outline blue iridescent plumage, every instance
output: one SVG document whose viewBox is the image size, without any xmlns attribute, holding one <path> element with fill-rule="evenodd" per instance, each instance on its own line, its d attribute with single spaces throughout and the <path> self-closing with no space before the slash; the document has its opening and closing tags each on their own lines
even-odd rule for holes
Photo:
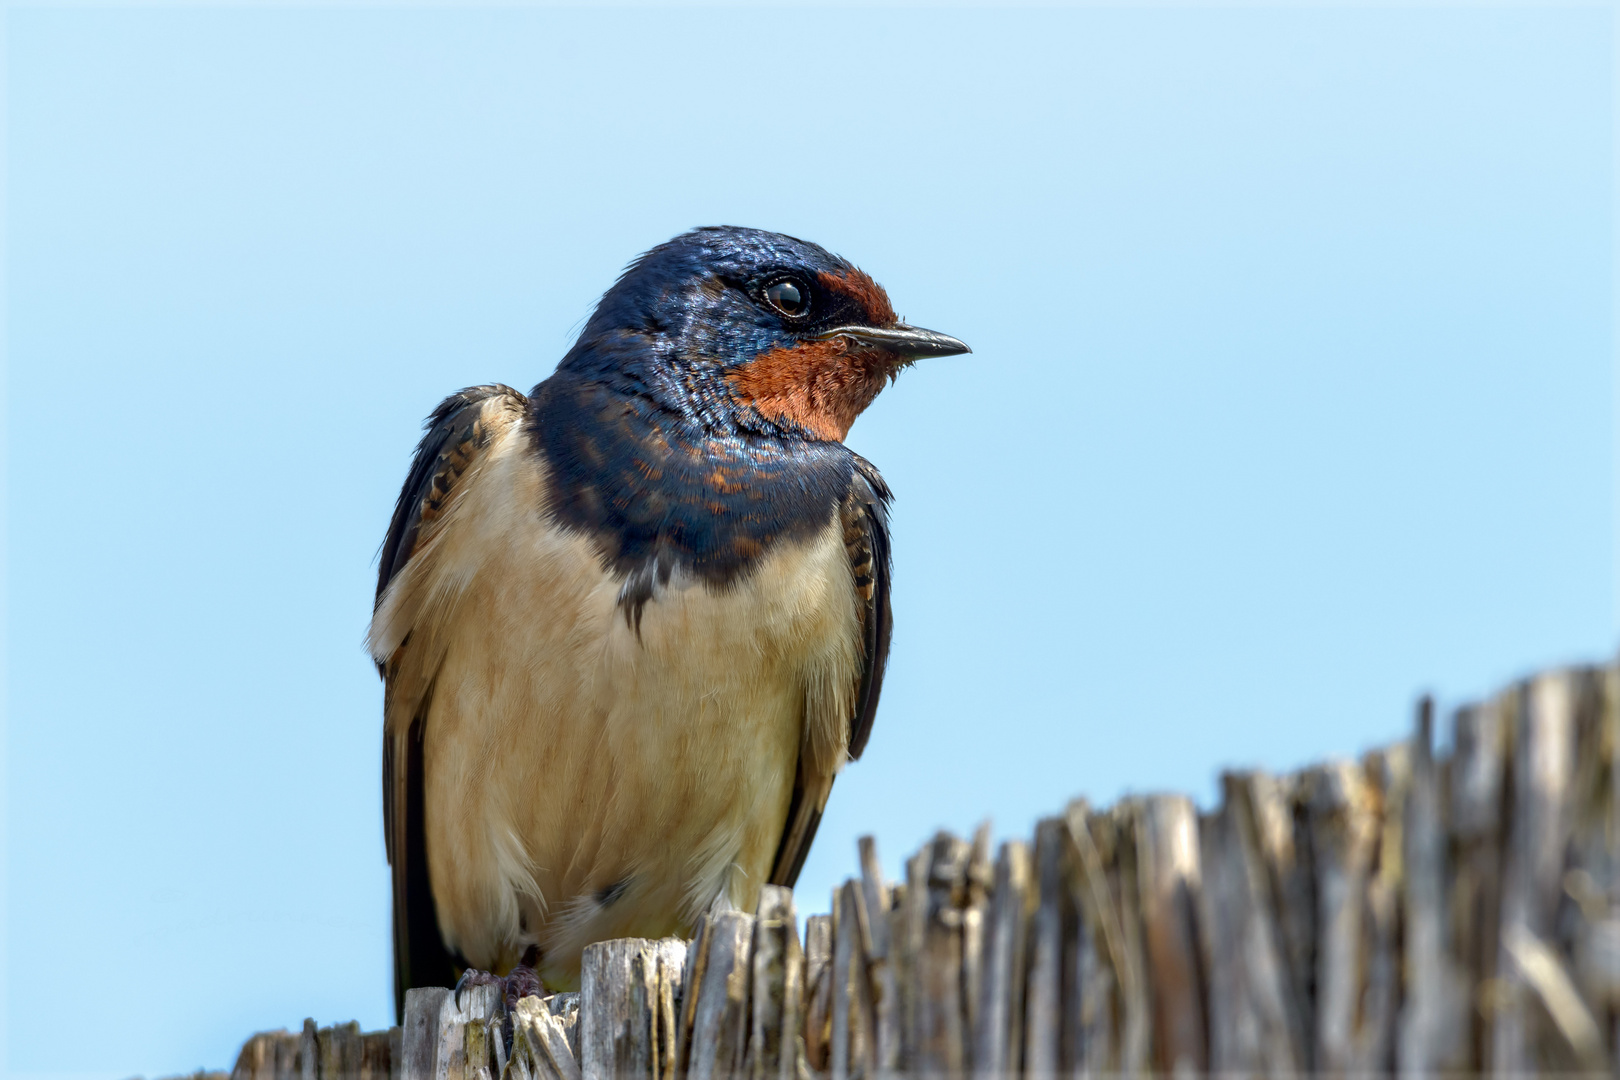
<svg viewBox="0 0 1620 1080">
<path fill-rule="evenodd" d="M 749 569 L 776 541 L 805 538 L 826 525 L 848 492 L 856 473 L 856 455 L 840 442 L 821 440 L 739 404 L 725 375 L 770 350 L 791 348 L 825 328 L 867 320 L 853 300 L 827 290 L 805 324 L 790 328 L 755 296 L 764 285 L 782 274 L 812 275 L 848 273 L 853 266 L 814 244 L 753 229 L 709 228 L 684 234 L 637 259 L 607 294 L 555 374 L 531 393 L 532 438 L 550 468 L 552 513 L 559 524 L 591 534 L 606 565 L 623 574 L 661 582 L 678 566 L 714 585 L 723 585 Z"/>
</svg>

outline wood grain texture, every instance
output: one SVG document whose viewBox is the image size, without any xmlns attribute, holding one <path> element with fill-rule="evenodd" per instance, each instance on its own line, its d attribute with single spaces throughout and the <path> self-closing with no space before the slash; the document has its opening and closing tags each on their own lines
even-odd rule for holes
<svg viewBox="0 0 1620 1080">
<path fill-rule="evenodd" d="M 879 1074 L 890 1074 L 899 1068 L 902 1054 L 900 988 L 890 915 L 893 895 L 884 878 L 873 837 L 865 836 L 858 840 L 861 877 L 858 904 L 863 946 L 867 955 L 868 979 L 872 1001 L 873 1066 Z"/>
<path fill-rule="evenodd" d="M 300 1035 L 285 1030 L 257 1033 L 245 1042 L 230 1073 L 231 1080 L 290 1080 L 299 1075 L 298 1053 L 301 1040 Z"/>
<path fill-rule="evenodd" d="M 1581 997 L 1604 1034 L 1604 1043 L 1611 1061 L 1620 1057 L 1620 944 L 1620 858 L 1616 855 L 1614 838 L 1620 835 L 1620 804 L 1617 768 L 1620 764 L 1620 669 L 1581 672 L 1577 722 L 1577 747 L 1571 868 L 1566 875 L 1565 888 L 1571 902 L 1566 911 L 1574 979 Z"/>
<path fill-rule="evenodd" d="M 1307 1068 L 1307 1029 L 1302 1017 L 1303 1005 L 1293 990 L 1288 951 L 1274 881 L 1261 836 L 1262 817 L 1255 812 L 1269 788 L 1268 779 L 1254 774 L 1228 774 L 1223 783 L 1225 797 L 1222 806 L 1201 825 L 1201 857 L 1205 886 L 1200 907 L 1203 921 L 1211 1032 L 1210 1067 L 1215 1072 L 1301 1073 Z"/>
<path fill-rule="evenodd" d="M 1190 800 L 1179 796 L 1151 796 L 1133 804 L 1139 856 L 1138 868 L 1148 985 L 1152 987 L 1153 1070 L 1169 1076 L 1206 1072 L 1209 1067 L 1207 1028 L 1208 1005 L 1199 967 L 1198 900 L 1202 888 L 1197 814 Z"/>
<path fill-rule="evenodd" d="M 990 891 L 994 885 L 994 865 L 991 859 L 991 826 L 987 820 L 976 829 L 968 857 L 966 898 L 962 911 L 962 981 L 968 1066 L 977 1069 L 977 1045 L 984 994 L 987 931 L 990 915 Z"/>
<path fill-rule="evenodd" d="M 619 939 L 586 946 L 582 955 L 579 1025 L 580 1063 L 583 1080 L 672 1080 L 676 1047 L 672 1010 L 662 1007 L 678 996 L 688 945 L 680 940 Z"/>
<path fill-rule="evenodd" d="M 1517 712 L 1516 703 L 1506 694 L 1475 707 L 1463 709 L 1455 719 L 1454 752 L 1449 764 L 1450 814 L 1450 844 L 1455 854 L 1449 908 L 1455 915 L 1454 935 L 1473 1006 L 1466 1011 L 1469 1024 L 1466 1069 L 1477 1072 L 1485 1067 L 1490 1053 L 1493 1007 L 1476 996 L 1481 988 L 1495 985 L 1499 947 L 1502 854 L 1509 750 Z"/>
<path fill-rule="evenodd" d="M 791 890 L 784 887 L 765 886 L 756 909 L 750 961 L 750 1023 L 743 1071 L 749 1080 L 794 1080 L 797 1074 L 801 1022 L 804 1010 L 804 958 L 797 934 L 795 909 Z"/>
<path fill-rule="evenodd" d="M 508 1057 L 509 1080 L 582 1080 L 583 1076 L 576 1047 L 571 1046 L 561 1013 L 571 1016 L 576 1027 L 578 1014 L 577 1002 L 558 1002 L 560 995 L 544 999 L 532 996 L 521 999 L 515 1005 L 512 1018 L 513 1042 Z"/>
<path fill-rule="evenodd" d="M 1059 818 L 1048 818 L 1036 823 L 1035 872 L 1039 900 L 1030 931 L 1028 972 L 1025 996 L 1023 1067 L 1025 1075 L 1035 1080 L 1054 1080 L 1062 1067 L 1061 1051 L 1064 1010 L 1064 984 L 1065 938 L 1074 936 L 1070 925 L 1076 917 L 1073 901 L 1065 886 L 1065 870 L 1069 852 L 1066 822 Z"/>
<path fill-rule="evenodd" d="M 968 1060 L 966 1016 L 962 998 L 961 911 L 966 895 L 966 873 L 970 847 L 963 839 L 941 831 L 926 851 L 908 866 L 909 941 L 916 947 L 910 978 L 915 1001 L 910 1011 L 911 1027 L 909 1071 L 918 1076 L 957 1076 L 965 1070 Z"/>
<path fill-rule="evenodd" d="M 805 964 L 806 1001 L 805 1006 L 804 1037 L 807 1066 L 821 1072 L 827 1067 L 831 1034 L 833 937 L 833 918 L 829 915 L 814 915 L 806 919 Z"/>
<path fill-rule="evenodd" d="M 454 992 L 441 999 L 432 1078 L 436 1080 L 482 1080 L 493 1062 L 493 1046 L 488 1037 L 488 1024 L 502 1016 L 504 1008 L 500 986 L 493 982 L 463 987 L 458 998 Z"/>
<path fill-rule="evenodd" d="M 1365 957 L 1362 933 L 1366 917 L 1366 892 L 1377 834 L 1377 823 L 1371 795 L 1361 770 L 1351 763 L 1339 761 L 1313 769 L 1303 777 L 1303 795 L 1316 874 L 1318 944 L 1313 1061 L 1315 1067 L 1339 1073 L 1365 1070 L 1358 1051 L 1356 1029 L 1364 972 L 1360 969 Z"/>
<path fill-rule="evenodd" d="M 685 1074 L 690 1080 L 728 1080 L 741 1070 L 748 1032 L 748 988 L 751 966 L 749 962 L 754 916 L 738 912 L 724 912 L 706 917 L 703 947 L 705 952 L 700 980 L 692 989 L 694 1002 L 689 1049 L 684 1060 Z"/>
<path fill-rule="evenodd" d="M 1605 1068 L 1606 1058 L 1595 1020 L 1572 991 L 1573 982 L 1552 942 L 1557 938 L 1568 846 L 1573 830 L 1573 809 L 1567 797 L 1575 778 L 1576 724 L 1576 685 L 1568 672 L 1541 674 L 1514 692 L 1515 746 L 1511 767 L 1511 801 L 1502 881 L 1497 987 L 1489 1062 L 1493 1075 L 1522 1074 L 1560 1056 L 1565 1068 Z"/>
<path fill-rule="evenodd" d="M 862 941 L 860 885 L 848 880 L 834 894 L 835 904 L 829 1075 L 833 1080 L 863 1080 L 872 1074 L 874 1062 L 872 997 L 867 979 L 867 954 Z"/>
<path fill-rule="evenodd" d="M 432 1076 L 436 1068 L 440 1029 L 439 1018 L 452 991 L 441 986 L 407 990 L 404 999 L 403 1047 L 403 1069 L 408 1080 L 419 1080 Z"/>
<path fill-rule="evenodd" d="M 1404 1079 L 1462 1071 L 1468 1063 L 1469 993 L 1454 946 L 1453 917 L 1448 901 L 1450 855 L 1448 851 L 1442 768 L 1433 755 L 1433 703 L 1427 698 L 1420 704 L 1412 747 L 1411 776 L 1404 809 L 1404 830 L 1402 836 L 1405 999 L 1397 1039 L 1397 1071 Z"/>
</svg>

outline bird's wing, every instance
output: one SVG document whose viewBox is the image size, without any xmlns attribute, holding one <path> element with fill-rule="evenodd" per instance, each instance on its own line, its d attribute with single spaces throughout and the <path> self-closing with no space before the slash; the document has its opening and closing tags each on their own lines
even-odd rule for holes
<svg viewBox="0 0 1620 1080">
<path fill-rule="evenodd" d="M 395 996 L 396 1014 L 402 1018 L 405 990 L 420 986 L 451 985 L 456 977 L 456 961 L 442 942 L 428 875 L 423 826 L 423 727 L 435 672 L 444 653 L 429 629 L 420 626 L 430 575 L 423 566 L 436 539 L 450 526 L 455 503 L 472 480 L 487 447 L 512 424 L 520 422 L 528 399 L 508 386 L 494 385 L 468 388 L 444 400 L 432 414 L 399 497 L 380 555 L 379 579 L 369 644 L 385 680 L 383 790 L 386 847 L 392 870 Z"/>
<path fill-rule="evenodd" d="M 848 757 L 857 760 L 868 742 L 879 700 L 892 631 L 890 596 L 891 564 L 887 514 L 891 493 L 874 466 L 857 456 L 854 484 L 840 511 L 845 543 L 850 560 L 862 636 L 862 667 L 848 728 Z M 773 863 L 770 883 L 792 887 L 796 881 L 818 827 L 836 772 L 816 768 L 811 755 L 801 751 L 785 829 Z"/>
</svg>

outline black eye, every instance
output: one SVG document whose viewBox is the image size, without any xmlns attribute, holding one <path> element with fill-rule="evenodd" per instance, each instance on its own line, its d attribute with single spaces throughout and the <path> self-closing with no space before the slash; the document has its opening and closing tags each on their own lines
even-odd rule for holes
<svg viewBox="0 0 1620 1080">
<path fill-rule="evenodd" d="M 784 315 L 795 317 L 804 315 L 809 308 L 808 290 L 798 282 L 791 279 L 784 279 L 769 285 L 764 292 L 765 297 L 770 304 Z"/>
</svg>

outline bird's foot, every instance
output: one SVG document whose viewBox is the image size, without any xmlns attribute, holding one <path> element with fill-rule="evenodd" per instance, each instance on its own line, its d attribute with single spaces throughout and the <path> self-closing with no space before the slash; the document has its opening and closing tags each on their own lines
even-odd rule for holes
<svg viewBox="0 0 1620 1080">
<path fill-rule="evenodd" d="M 537 971 L 540 950 L 534 945 L 529 945 L 521 958 L 504 979 L 503 996 L 508 1015 L 512 1014 L 518 1001 L 527 996 L 544 996 L 545 989 Z"/>
<path fill-rule="evenodd" d="M 530 944 L 520 960 L 504 978 L 485 971 L 470 968 L 464 971 L 453 991 L 455 1007 L 458 1011 L 462 1008 L 461 999 L 463 991 L 479 986 L 496 985 L 500 987 L 503 1008 L 502 1025 L 505 1046 L 509 1049 L 512 1044 L 514 1016 L 517 1002 L 526 996 L 544 996 L 544 987 L 536 969 L 539 957 L 538 947 Z"/>
<path fill-rule="evenodd" d="M 458 1011 L 462 1008 L 461 999 L 463 992 L 472 988 L 485 985 L 497 985 L 501 987 L 501 997 L 507 1012 L 513 1011 L 518 1000 L 526 996 L 543 996 L 545 991 L 536 969 L 539 957 L 538 946 L 530 945 L 517 964 L 512 967 L 507 976 L 503 977 L 483 970 L 469 968 L 463 972 L 454 989 L 454 1004 Z"/>
</svg>

